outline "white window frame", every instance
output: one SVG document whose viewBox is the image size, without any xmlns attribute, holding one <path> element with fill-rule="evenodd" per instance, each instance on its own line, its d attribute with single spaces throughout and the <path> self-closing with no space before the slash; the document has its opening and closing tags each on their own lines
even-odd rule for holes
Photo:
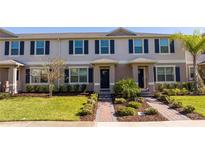
<svg viewBox="0 0 205 154">
<path fill-rule="evenodd" d="M 16 40 L 17 41 L 13 40 L 15 41 L 10 41 L 9 50 L 9 55 L 12 56 L 19 56 L 20 54 L 20 41 Z M 11 54 L 12 50 L 12 42 L 18 42 L 19 47 L 18 50 L 18 54 L 17 55 L 13 55 Z"/>
<path fill-rule="evenodd" d="M 32 69 L 44 69 L 41 67 L 30 67 L 30 85 L 48 85 L 48 81 L 47 83 L 40 83 L 42 82 L 38 83 L 33 83 L 32 80 L 32 74 L 31 76 L 32 72 Z"/>
<path fill-rule="evenodd" d="M 159 54 L 163 54 L 161 55 L 166 54 L 164 55 L 169 54 L 170 54 L 170 39 L 168 38 L 158 38 L 159 40 Z M 161 46 L 160 41 L 163 39 L 167 39 L 168 41 L 168 53 L 161 53 Z"/>
<path fill-rule="evenodd" d="M 191 68 L 195 68 L 193 66 L 189 66 L 189 71 L 188 69 L 189 77 L 189 81 L 193 81 L 195 79 L 191 77 Z"/>
<path fill-rule="evenodd" d="M 81 67 L 77 66 L 70 66 L 69 69 L 69 84 L 73 85 L 78 84 L 80 85 L 84 84 L 88 84 L 89 82 L 88 83 L 89 79 L 89 67 L 85 66 L 79 66 Z M 80 80 L 79 72 L 80 68 L 86 68 L 87 70 L 87 81 L 85 82 L 79 82 Z M 71 82 L 71 69 L 73 68 L 77 68 L 78 70 L 78 82 Z"/>
<path fill-rule="evenodd" d="M 36 40 L 35 43 L 35 55 L 38 56 L 44 56 L 45 55 L 46 41 L 44 40 Z M 43 41 L 44 43 L 44 53 L 39 55 L 38 53 L 37 55 L 37 42 L 39 41 Z"/>
<path fill-rule="evenodd" d="M 137 38 L 139 39 L 135 38 L 137 39 L 133 39 L 133 54 L 140 55 L 144 54 L 144 39 Z M 142 42 L 142 53 L 136 53 L 135 50 L 135 40 L 141 40 Z"/>
<path fill-rule="evenodd" d="M 84 40 L 73 40 L 73 52 L 74 50 L 73 55 L 85 55 L 84 50 Z M 83 43 L 82 47 L 83 53 L 81 54 L 76 54 L 75 49 L 75 41 L 82 41 Z"/>
<path fill-rule="evenodd" d="M 158 65 L 154 67 L 156 67 L 156 73 L 155 71 L 156 77 L 155 75 L 156 79 L 156 83 L 176 83 L 176 66 L 174 65 Z M 160 67 L 164 67 L 164 68 L 168 67 L 172 67 L 173 68 L 174 76 L 174 81 L 166 81 L 166 70 L 165 73 L 165 81 L 158 81 L 158 73 L 157 75 L 158 70 L 157 69 Z"/>
<path fill-rule="evenodd" d="M 100 40 L 99 41 L 99 55 L 110 55 L 111 54 L 110 51 L 110 40 L 107 39 L 104 39 Z M 108 41 L 108 53 L 101 53 L 101 42 L 102 40 L 106 40 Z"/>
</svg>

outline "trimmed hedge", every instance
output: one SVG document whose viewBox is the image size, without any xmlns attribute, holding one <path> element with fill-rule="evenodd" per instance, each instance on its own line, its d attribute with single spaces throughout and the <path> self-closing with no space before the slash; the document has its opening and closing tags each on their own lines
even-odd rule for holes
<svg viewBox="0 0 205 154">
<path fill-rule="evenodd" d="M 134 116 L 136 113 L 135 109 L 130 107 L 118 107 L 116 112 L 118 116 Z"/>
</svg>

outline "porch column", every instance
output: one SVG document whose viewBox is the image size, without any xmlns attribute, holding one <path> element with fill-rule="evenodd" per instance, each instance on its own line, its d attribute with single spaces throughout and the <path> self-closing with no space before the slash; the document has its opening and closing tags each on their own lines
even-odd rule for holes
<svg viewBox="0 0 205 154">
<path fill-rule="evenodd" d="M 133 78 L 135 81 L 138 86 L 138 66 L 135 64 L 132 65 Z"/>
<path fill-rule="evenodd" d="M 17 75 L 17 67 L 12 67 L 14 66 L 10 67 L 8 73 L 9 87 L 9 93 L 13 94 L 17 93 L 17 79 L 16 81 Z"/>
<path fill-rule="evenodd" d="M 154 70 L 153 72 L 154 68 L 154 65 L 149 65 L 148 68 L 148 86 L 150 91 L 153 92 L 155 91 L 155 87 L 154 76 Z"/>
<path fill-rule="evenodd" d="M 111 65 L 110 68 L 110 91 L 113 92 L 113 87 L 115 83 L 115 65 Z"/>
<path fill-rule="evenodd" d="M 95 92 L 99 93 L 100 91 L 100 70 L 99 66 L 96 65 L 92 68 L 94 68 L 94 72 L 93 70 L 94 75 L 93 79 L 94 83 L 94 92 Z"/>
</svg>

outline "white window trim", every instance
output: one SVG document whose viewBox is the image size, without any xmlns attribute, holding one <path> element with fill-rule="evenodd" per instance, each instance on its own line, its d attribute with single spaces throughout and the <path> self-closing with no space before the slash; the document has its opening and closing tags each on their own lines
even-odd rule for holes
<svg viewBox="0 0 205 154">
<path fill-rule="evenodd" d="M 193 66 L 189 66 L 189 71 L 188 69 L 189 76 L 188 74 L 189 78 L 189 81 L 193 81 L 195 79 L 191 77 L 191 68 L 195 68 Z"/>
<path fill-rule="evenodd" d="M 37 56 L 44 56 L 45 55 L 46 41 L 44 40 L 36 40 L 35 43 L 35 48 L 34 53 L 35 51 L 34 55 Z M 37 53 L 37 41 L 44 41 L 44 53 L 40 55 L 35 53 Z"/>
<path fill-rule="evenodd" d="M 133 54 L 137 55 L 141 55 L 145 54 L 144 51 L 144 39 L 136 38 L 137 39 L 133 39 Z M 136 53 L 135 50 L 135 40 L 141 40 L 142 42 L 142 53 Z"/>
<path fill-rule="evenodd" d="M 156 67 L 156 71 L 155 69 L 156 73 L 155 71 L 156 77 L 155 75 L 156 79 L 156 83 L 162 84 L 163 83 L 176 83 L 176 66 L 174 65 L 158 65 L 154 67 Z M 174 69 L 173 68 L 174 74 L 174 81 L 166 81 L 166 70 L 165 73 L 165 81 L 158 81 L 158 76 L 157 71 L 158 67 L 165 67 L 163 68 L 169 67 L 173 67 Z"/>
<path fill-rule="evenodd" d="M 73 55 L 77 55 L 77 56 L 81 55 L 85 55 L 84 50 L 84 40 L 73 40 Z M 75 41 L 83 41 L 83 43 L 82 47 L 83 53 L 81 54 L 76 54 L 75 49 Z"/>
<path fill-rule="evenodd" d="M 171 54 L 170 49 L 170 39 L 168 38 L 158 38 L 159 40 L 159 54 L 164 55 L 166 55 Z M 161 46 L 160 41 L 163 39 L 167 39 L 168 41 L 168 53 L 161 53 Z"/>
<path fill-rule="evenodd" d="M 111 55 L 110 50 L 110 40 L 106 39 L 101 39 L 103 40 L 99 40 L 99 55 Z M 108 53 L 101 53 L 101 41 L 104 40 L 108 40 Z"/>
<path fill-rule="evenodd" d="M 16 40 L 17 41 L 10 41 L 9 48 L 9 56 L 16 57 L 20 56 L 20 41 Z M 12 46 L 12 42 L 18 42 L 19 46 L 18 50 L 18 54 L 17 55 L 13 55 L 11 54 Z"/>
<path fill-rule="evenodd" d="M 90 82 L 88 82 L 89 80 L 89 67 L 87 66 L 79 66 L 81 67 L 77 66 L 70 66 L 69 68 L 68 66 L 69 72 L 69 84 L 71 85 L 80 84 L 78 85 L 87 84 Z M 85 82 L 79 82 L 79 77 L 80 79 L 79 72 L 80 68 L 86 68 L 87 70 L 87 81 Z M 77 68 L 78 70 L 78 82 L 71 82 L 71 69 L 73 68 Z"/>
<path fill-rule="evenodd" d="M 44 69 L 41 67 L 30 67 L 30 85 L 48 85 L 50 83 L 46 82 L 48 83 L 40 83 L 42 82 L 38 83 L 32 83 L 32 81 L 31 83 L 32 79 L 31 75 L 32 77 L 31 72 L 32 74 L 31 70 L 34 69 Z"/>
</svg>

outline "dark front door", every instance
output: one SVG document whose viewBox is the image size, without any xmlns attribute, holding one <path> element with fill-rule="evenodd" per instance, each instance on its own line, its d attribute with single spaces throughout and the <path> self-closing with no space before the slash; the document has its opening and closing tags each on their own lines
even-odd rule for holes
<svg viewBox="0 0 205 154">
<path fill-rule="evenodd" d="M 140 88 L 144 88 L 144 69 L 138 69 L 138 85 Z"/>
<path fill-rule="evenodd" d="M 101 83 L 100 81 L 100 87 L 103 89 L 109 88 L 109 82 L 110 84 L 109 77 L 109 69 L 101 69 L 100 72 L 100 79 Z"/>
</svg>

